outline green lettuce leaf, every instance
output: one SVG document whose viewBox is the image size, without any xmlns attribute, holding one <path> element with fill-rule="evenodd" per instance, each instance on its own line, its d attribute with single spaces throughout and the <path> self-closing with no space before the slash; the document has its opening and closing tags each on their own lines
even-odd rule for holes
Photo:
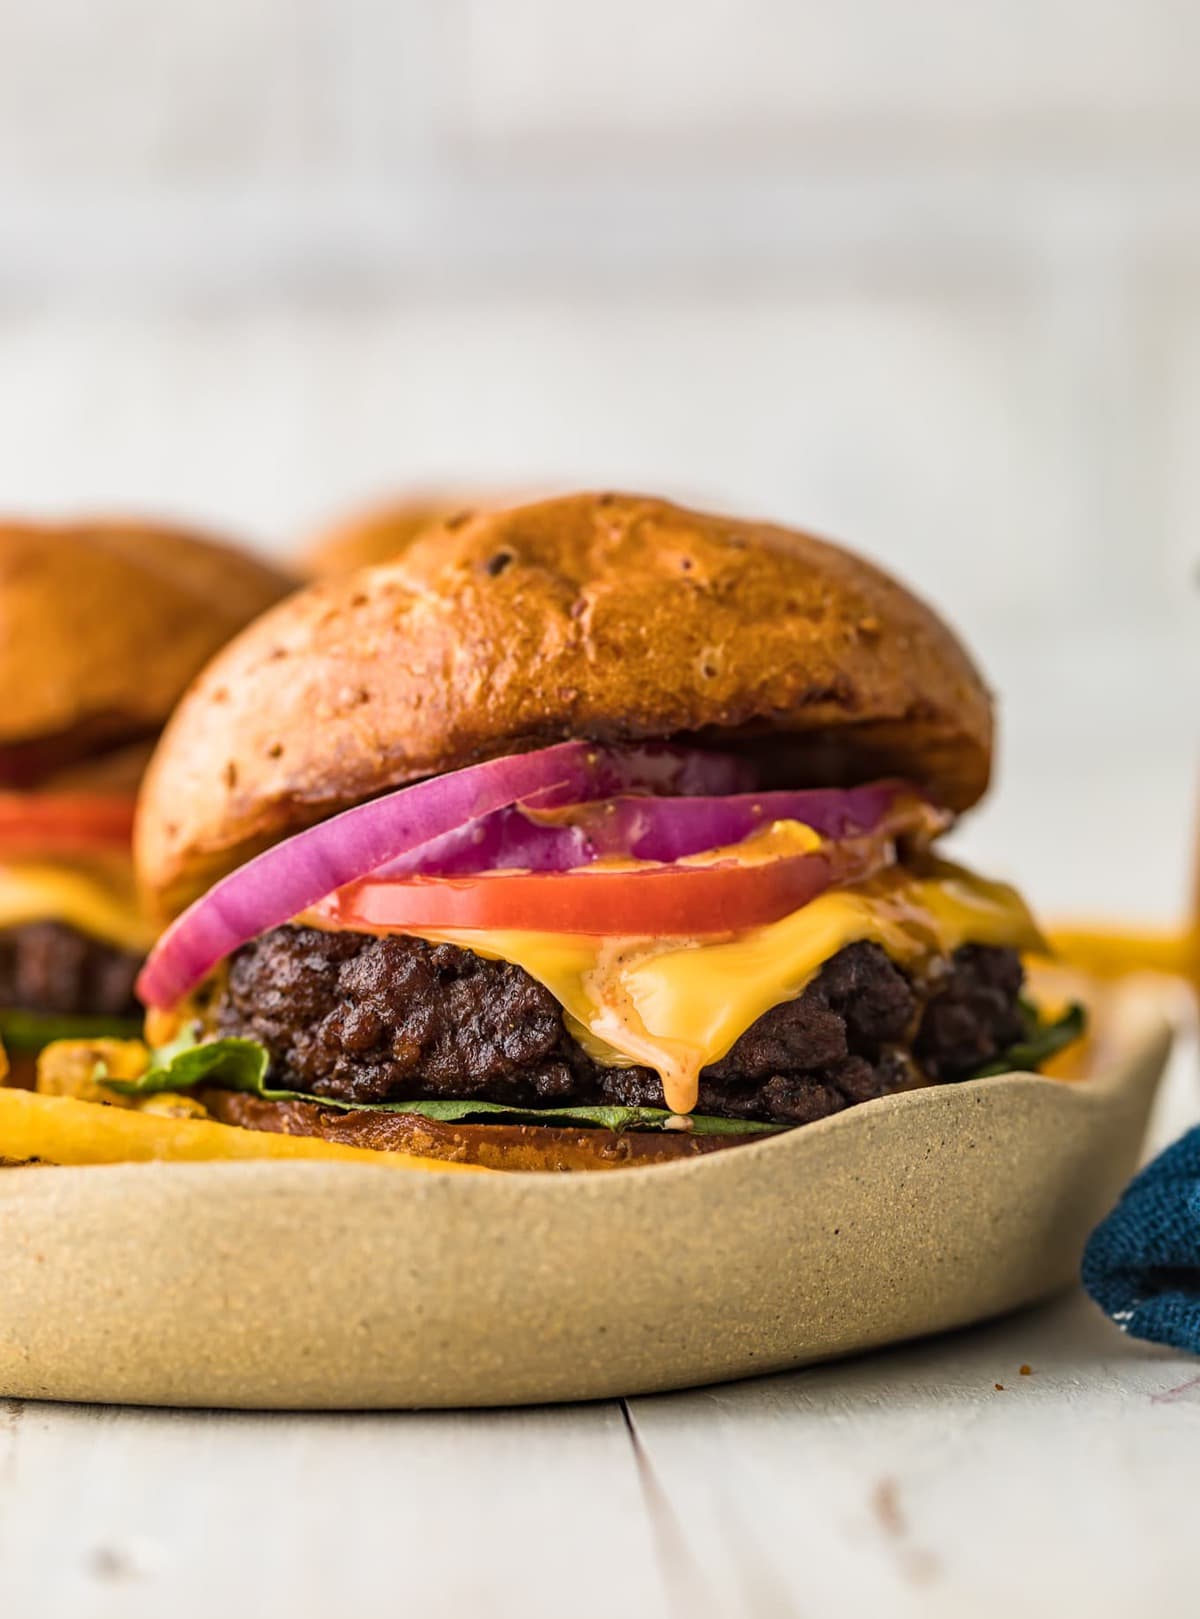
<svg viewBox="0 0 1200 1619">
<path fill-rule="evenodd" d="M 976 1070 L 968 1077 L 975 1078 L 989 1077 L 1015 1071 L 1036 1071 L 1042 1063 L 1081 1037 L 1086 1027 L 1085 1007 L 1078 1003 L 1072 1004 L 1061 1018 L 1051 1023 L 1043 1022 L 1039 1011 L 1031 1002 L 1022 1001 L 1022 1008 L 1027 1028 L 1026 1037 L 1009 1048 L 998 1058 Z"/>
<path fill-rule="evenodd" d="M 141 1035 L 141 1019 L 38 1012 L 12 1008 L 0 1008 L 0 1040 L 9 1051 L 35 1054 L 51 1042 L 59 1040 L 86 1040 L 100 1038 L 133 1039 Z"/>
<path fill-rule="evenodd" d="M 269 1051 L 256 1041 L 234 1037 L 202 1042 L 199 1025 L 191 1025 L 172 1043 L 154 1051 L 149 1069 L 136 1081 L 111 1080 L 99 1063 L 95 1077 L 117 1092 L 130 1095 L 182 1091 L 206 1085 L 247 1093 L 269 1101 L 300 1101 L 347 1112 L 366 1111 L 416 1115 L 440 1122 L 530 1123 L 618 1130 L 658 1131 L 671 1127 L 676 1115 L 657 1108 L 596 1105 L 530 1109 L 484 1101 L 447 1099 L 365 1103 L 339 1100 L 273 1087 L 269 1084 Z M 1039 1064 L 1081 1036 L 1085 1025 L 1084 1008 L 1074 1004 L 1056 1023 L 1043 1023 L 1035 1006 L 1023 1002 L 1027 1031 L 1024 1039 L 968 1077 L 979 1078 L 1019 1070 L 1036 1070 Z M 691 1129 L 701 1135 L 775 1134 L 789 1126 L 693 1114 Z"/>
<path fill-rule="evenodd" d="M 155 1050 L 147 1072 L 133 1082 L 109 1079 L 100 1064 L 95 1077 L 113 1090 L 129 1095 L 182 1091 L 204 1084 L 251 1094 L 269 1101 L 300 1101 L 349 1112 L 364 1111 L 410 1114 L 445 1122 L 531 1123 L 619 1130 L 662 1130 L 677 1116 L 655 1107 L 581 1106 L 530 1109 L 472 1100 L 439 1100 L 357 1103 L 275 1088 L 268 1084 L 269 1052 L 257 1042 L 235 1037 L 200 1043 L 194 1026 L 169 1045 Z M 726 1135 L 774 1133 L 787 1127 L 743 1120 L 693 1116 L 691 1128 L 695 1134 Z"/>
<path fill-rule="evenodd" d="M 138 1080 L 129 1082 L 106 1081 L 111 1088 L 129 1094 L 143 1094 L 167 1091 L 176 1092 L 207 1084 L 281 1100 L 292 1093 L 270 1091 L 266 1084 L 270 1054 L 259 1042 L 233 1037 L 202 1043 L 196 1025 L 183 1030 L 174 1042 L 152 1051 L 150 1067 Z"/>
</svg>

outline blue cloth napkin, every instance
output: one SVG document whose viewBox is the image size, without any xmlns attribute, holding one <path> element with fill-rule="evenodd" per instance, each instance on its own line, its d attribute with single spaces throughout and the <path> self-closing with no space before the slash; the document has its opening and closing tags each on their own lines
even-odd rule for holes
<svg viewBox="0 0 1200 1619">
<path fill-rule="evenodd" d="M 1090 1237 L 1082 1263 L 1082 1284 L 1100 1307 L 1128 1334 L 1200 1355 L 1200 1128 L 1194 1129 L 1154 1160 L 1134 1178 L 1116 1207 Z"/>
</svg>

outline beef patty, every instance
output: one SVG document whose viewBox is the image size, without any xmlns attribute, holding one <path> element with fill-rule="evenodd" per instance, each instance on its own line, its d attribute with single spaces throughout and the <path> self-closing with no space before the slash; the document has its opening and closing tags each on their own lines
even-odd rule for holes
<svg viewBox="0 0 1200 1619">
<path fill-rule="evenodd" d="M 138 1018 L 141 1010 L 134 994 L 134 983 L 142 958 L 87 935 L 61 921 L 45 920 L 0 930 L 0 1006 L 44 1013 Z"/>
<path fill-rule="evenodd" d="M 486 1101 L 525 1107 L 609 1104 L 665 1106 L 660 1078 L 645 1067 L 602 1067 L 572 1038 L 555 997 L 517 965 L 484 959 L 460 948 L 401 936 L 381 937 L 284 925 L 236 951 L 208 1015 L 215 1033 L 256 1039 L 270 1050 L 274 1085 L 308 1095 L 363 1103 L 447 1098 Z M 1023 969 L 1013 951 L 968 944 L 956 952 L 937 983 L 922 987 L 907 976 L 874 943 L 856 943 L 833 956 L 798 998 L 769 1010 L 745 1032 L 724 1058 L 701 1072 L 698 1113 L 800 1125 L 900 1087 L 919 1073 L 940 1082 L 963 1077 L 1020 1039 L 1024 1031 L 1018 1004 Z"/>
</svg>

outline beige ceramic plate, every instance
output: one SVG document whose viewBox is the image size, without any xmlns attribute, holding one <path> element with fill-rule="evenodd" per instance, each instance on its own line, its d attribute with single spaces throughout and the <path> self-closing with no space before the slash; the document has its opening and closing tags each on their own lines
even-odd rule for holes
<svg viewBox="0 0 1200 1619">
<path fill-rule="evenodd" d="M 258 1163 L 0 1171 L 0 1394 L 73 1400 L 257 1407 L 461 1406 L 579 1399 L 672 1388 L 775 1370 L 972 1322 L 1050 1294 L 1074 1276 L 1085 1237 L 1130 1176 L 1170 1039 L 1160 997 L 1147 987 L 1116 991 L 1107 1028 L 1108 1055 L 1097 1077 L 1076 1084 L 1017 1074 L 879 1100 L 797 1132 L 687 1163 L 591 1176 L 403 1175 L 351 1164 Z"/>
</svg>

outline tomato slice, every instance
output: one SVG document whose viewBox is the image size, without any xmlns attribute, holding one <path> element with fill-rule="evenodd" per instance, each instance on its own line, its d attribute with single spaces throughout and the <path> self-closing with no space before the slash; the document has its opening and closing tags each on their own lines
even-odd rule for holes
<svg viewBox="0 0 1200 1619">
<path fill-rule="evenodd" d="M 409 931 L 423 929 L 531 930 L 592 935 L 674 936 L 730 933 L 775 921 L 806 904 L 831 885 L 833 870 L 826 855 L 814 853 L 751 865 L 669 866 L 618 872 L 592 869 L 561 873 L 488 874 L 461 878 L 360 879 L 315 905 L 308 914 L 333 926 L 360 931 Z"/>
<path fill-rule="evenodd" d="M 51 794 L 0 793 L 0 854 L 65 852 L 97 849 L 128 848 L 132 834 L 135 801 L 129 796 L 112 794 Z"/>
</svg>

